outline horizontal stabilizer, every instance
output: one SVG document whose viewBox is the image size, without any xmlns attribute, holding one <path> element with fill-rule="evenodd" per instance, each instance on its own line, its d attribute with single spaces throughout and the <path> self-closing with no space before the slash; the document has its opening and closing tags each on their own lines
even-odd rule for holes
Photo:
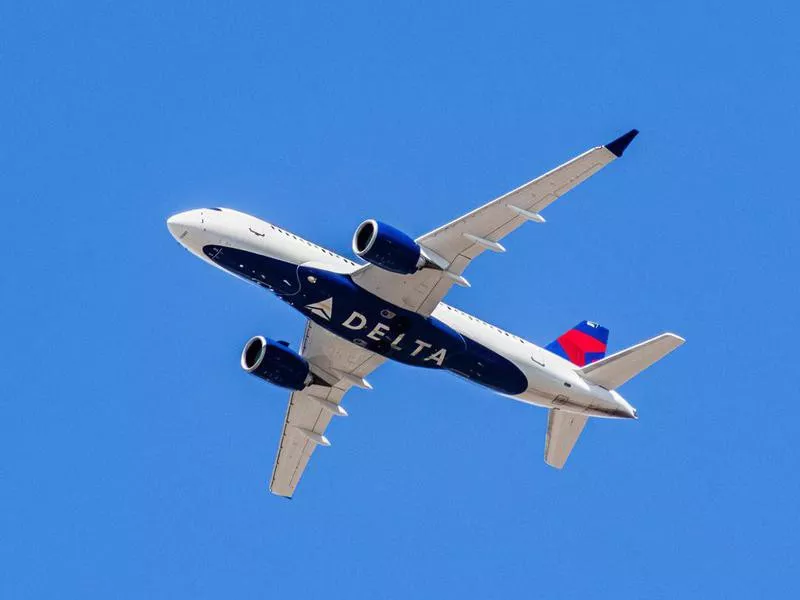
<svg viewBox="0 0 800 600">
<path fill-rule="evenodd" d="M 628 348 L 590 364 L 577 371 L 584 379 L 610 390 L 617 388 L 659 360 L 684 343 L 684 339 L 672 333 L 665 333 Z"/>
<path fill-rule="evenodd" d="M 559 469 L 563 468 L 573 448 L 585 425 L 588 417 L 584 415 L 566 412 L 558 409 L 550 409 L 548 415 L 548 422 L 546 435 L 544 459 L 547 464 Z"/>
</svg>

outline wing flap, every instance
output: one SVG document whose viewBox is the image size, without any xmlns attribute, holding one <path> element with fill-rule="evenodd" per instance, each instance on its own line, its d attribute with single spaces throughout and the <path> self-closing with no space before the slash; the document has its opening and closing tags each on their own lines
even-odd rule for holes
<svg viewBox="0 0 800 600">
<path fill-rule="evenodd" d="M 339 399 L 335 399 L 335 394 L 326 391 L 334 392 L 337 388 L 326 388 L 322 386 L 311 386 L 305 390 L 291 394 L 284 425 L 271 479 L 270 489 L 274 494 L 282 496 L 291 496 L 307 464 L 317 445 L 299 430 L 304 429 L 323 435 L 333 415 L 323 409 L 309 397 L 311 392 L 337 404 L 344 392 L 340 390 Z"/>
<path fill-rule="evenodd" d="M 563 468 L 588 419 L 586 415 L 571 413 L 556 409 L 549 409 L 545 446 L 544 459 L 547 464 L 559 469 Z"/>
<path fill-rule="evenodd" d="M 588 178 L 617 157 L 603 146 L 590 150 L 539 177 L 447 224 L 417 239 L 417 242 L 449 260 L 460 254 L 474 258 L 486 249 L 463 237 L 461 233 L 468 233 L 498 242 L 528 220 L 507 207 L 512 205 L 537 214 L 562 195 Z"/>
<path fill-rule="evenodd" d="M 323 436 L 333 416 L 315 397 L 338 406 L 352 383 L 345 380 L 332 382 L 333 386 L 313 385 L 301 391 L 291 393 L 270 482 L 270 492 L 287 498 L 292 496 L 318 444 L 304 431 Z M 309 320 L 306 327 L 301 353 L 311 363 L 312 369 L 329 380 L 333 371 L 363 378 L 386 360 L 382 357 L 335 336 Z"/>
</svg>

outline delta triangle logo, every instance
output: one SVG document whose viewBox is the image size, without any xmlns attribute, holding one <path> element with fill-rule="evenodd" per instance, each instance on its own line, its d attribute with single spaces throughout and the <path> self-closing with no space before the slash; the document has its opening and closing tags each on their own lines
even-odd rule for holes
<svg viewBox="0 0 800 600">
<path fill-rule="evenodd" d="M 332 317 L 332 305 L 333 297 L 311 304 L 305 306 L 310 312 L 328 321 L 330 321 Z"/>
</svg>

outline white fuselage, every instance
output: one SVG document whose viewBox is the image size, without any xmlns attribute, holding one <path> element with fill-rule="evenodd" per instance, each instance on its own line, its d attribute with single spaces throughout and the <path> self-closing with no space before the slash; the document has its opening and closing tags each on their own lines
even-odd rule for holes
<svg viewBox="0 0 800 600">
<path fill-rule="evenodd" d="M 441 302 L 430 315 L 464 336 L 512 362 L 527 378 L 527 389 L 517 394 L 503 394 L 526 403 L 599 417 L 620 418 L 635 418 L 636 412 L 618 393 L 590 383 L 580 376 L 575 366 L 567 360 L 521 338 L 478 319 Z M 256 276 L 223 268 L 205 253 L 204 249 L 211 245 L 242 250 L 296 265 L 311 265 L 335 273 L 349 275 L 362 266 L 285 230 L 252 216 L 230 209 L 197 209 L 175 215 L 168 220 L 169 230 L 181 244 L 204 261 L 246 280 L 273 289 Z"/>
</svg>

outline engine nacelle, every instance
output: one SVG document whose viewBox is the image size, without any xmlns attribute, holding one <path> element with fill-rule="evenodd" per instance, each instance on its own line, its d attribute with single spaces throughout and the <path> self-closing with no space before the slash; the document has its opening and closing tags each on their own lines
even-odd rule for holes
<svg viewBox="0 0 800 600">
<path fill-rule="evenodd" d="M 412 274 L 419 270 L 426 262 L 419 245 L 411 238 L 401 231 L 387 224 L 373 220 L 367 220 L 360 224 L 353 237 L 352 246 L 354 253 L 361 258 L 385 270 L 401 274 Z"/>
<path fill-rule="evenodd" d="M 308 361 L 289 347 L 285 342 L 278 342 L 259 336 L 255 336 L 246 343 L 241 356 L 241 366 L 246 371 L 277 386 L 299 391 L 308 386 L 313 380 Z"/>
</svg>

